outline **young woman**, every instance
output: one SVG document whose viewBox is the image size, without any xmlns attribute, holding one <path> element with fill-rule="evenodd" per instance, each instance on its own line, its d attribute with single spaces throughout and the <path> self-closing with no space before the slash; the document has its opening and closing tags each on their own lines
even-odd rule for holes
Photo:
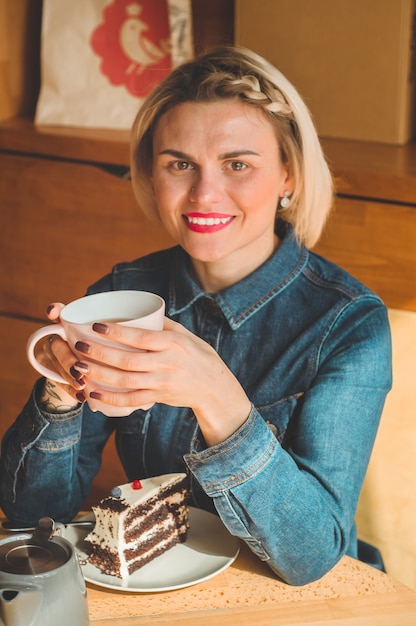
<svg viewBox="0 0 416 626">
<path fill-rule="evenodd" d="M 68 386 L 40 379 L 23 411 L 4 438 L 1 462 L 1 504 L 6 515 L 20 522 L 33 522 L 43 515 L 69 521 L 80 508 L 99 469 L 102 449 L 115 428 L 118 451 L 129 480 L 186 469 L 191 477 L 193 505 L 216 511 L 232 534 L 238 536 L 287 583 L 300 585 L 321 577 L 346 553 L 357 556 L 354 514 L 391 377 L 390 338 L 386 310 L 379 298 L 347 273 L 310 251 L 322 230 L 332 202 L 332 182 L 310 115 L 295 88 L 273 67 L 254 53 L 234 47 L 211 51 L 175 70 L 149 97 L 139 111 L 132 132 L 132 182 L 141 209 L 159 221 L 179 245 L 119 266 L 88 289 L 88 293 L 120 289 L 148 290 L 165 298 L 167 315 L 163 331 L 145 331 L 109 323 L 94 325 L 94 330 L 138 350 L 133 353 L 80 342 L 75 355 L 59 336 L 44 345 L 43 359 L 65 376 Z M 83 390 L 88 376 L 132 392 L 91 392 L 109 405 L 155 405 L 118 420 L 90 410 Z M 49 319 L 58 320 L 61 303 L 49 307 Z"/>
</svg>

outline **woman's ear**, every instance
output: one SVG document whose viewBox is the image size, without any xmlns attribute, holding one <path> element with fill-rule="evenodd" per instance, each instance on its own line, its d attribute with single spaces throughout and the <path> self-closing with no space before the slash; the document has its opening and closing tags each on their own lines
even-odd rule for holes
<svg viewBox="0 0 416 626">
<path fill-rule="evenodd" d="M 282 184 L 280 192 L 280 196 L 283 197 L 285 194 L 290 196 L 293 194 L 295 187 L 295 183 L 294 178 L 288 169 L 287 168 L 286 173 L 286 174 L 282 182 Z"/>
</svg>

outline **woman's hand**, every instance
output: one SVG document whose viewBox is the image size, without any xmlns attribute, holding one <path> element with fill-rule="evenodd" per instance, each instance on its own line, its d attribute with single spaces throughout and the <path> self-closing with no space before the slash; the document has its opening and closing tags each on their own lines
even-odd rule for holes
<svg viewBox="0 0 416 626">
<path fill-rule="evenodd" d="M 50 369 L 57 371 L 63 378 L 68 381 L 67 385 L 47 379 L 46 380 L 39 401 L 43 409 L 49 412 L 62 412 L 70 410 L 75 405 L 85 400 L 83 392 L 85 385 L 84 377 L 73 366 L 80 356 L 73 353 L 66 342 L 59 335 L 51 335 L 37 343 L 36 358 L 44 365 Z M 61 303 L 53 303 L 48 307 L 47 312 L 48 318 L 55 323 L 59 322 L 60 312 L 64 305 Z"/>
<path fill-rule="evenodd" d="M 79 361 L 73 367 L 86 377 L 113 387 L 131 390 L 126 392 L 118 392 L 103 390 L 93 390 L 89 395 L 110 405 L 121 406 L 148 405 L 156 402 L 176 406 L 187 406 L 193 409 L 207 444 L 213 445 L 229 437 L 248 417 L 251 407 L 250 402 L 240 384 L 215 351 L 210 345 L 177 323 L 165 317 L 164 330 L 158 331 L 141 329 L 108 322 L 93 325 L 94 330 L 107 339 L 136 349 L 129 351 L 91 342 L 77 342 L 76 350 L 83 353 L 88 359 Z"/>
</svg>

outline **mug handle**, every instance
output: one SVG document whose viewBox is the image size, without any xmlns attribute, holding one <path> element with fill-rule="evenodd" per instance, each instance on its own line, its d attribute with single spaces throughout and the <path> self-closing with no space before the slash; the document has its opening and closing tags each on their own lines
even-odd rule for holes
<svg viewBox="0 0 416 626">
<path fill-rule="evenodd" d="M 68 384 L 68 382 L 59 374 L 54 370 L 49 369 L 38 361 L 35 356 L 35 347 L 39 340 L 47 336 L 56 334 L 62 337 L 66 342 L 67 340 L 62 324 L 56 324 L 43 327 L 35 331 L 29 338 L 27 344 L 27 356 L 29 361 L 33 368 L 46 377 L 57 382 Z"/>
</svg>

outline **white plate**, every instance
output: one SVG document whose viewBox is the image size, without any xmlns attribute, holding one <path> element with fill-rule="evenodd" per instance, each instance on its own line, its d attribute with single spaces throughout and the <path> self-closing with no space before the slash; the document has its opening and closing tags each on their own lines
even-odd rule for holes
<svg viewBox="0 0 416 626">
<path fill-rule="evenodd" d="M 239 540 L 231 535 L 217 516 L 206 511 L 190 507 L 189 512 L 189 527 L 187 539 L 184 543 L 176 545 L 160 556 L 138 570 L 125 580 L 105 574 L 87 561 L 87 554 L 84 539 L 89 532 L 81 527 L 68 527 L 64 536 L 74 544 L 79 556 L 85 580 L 102 587 L 129 592 L 151 592 L 168 591 L 183 588 L 207 580 L 228 568 L 235 560 L 239 552 Z M 88 519 L 95 519 L 89 515 Z"/>
</svg>

